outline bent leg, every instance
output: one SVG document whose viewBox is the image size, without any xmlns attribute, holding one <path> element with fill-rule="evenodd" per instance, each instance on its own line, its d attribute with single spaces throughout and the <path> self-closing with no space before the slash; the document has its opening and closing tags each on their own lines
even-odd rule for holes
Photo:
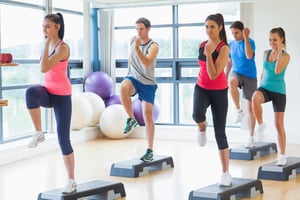
<svg viewBox="0 0 300 200">
<path fill-rule="evenodd" d="M 257 90 L 258 91 L 255 91 L 252 97 L 252 108 L 255 116 L 258 123 L 258 124 L 262 124 L 263 122 L 263 117 L 262 119 L 263 112 L 261 104 L 262 104 L 266 101 L 265 100 L 264 96 L 262 92 Z"/>
<path fill-rule="evenodd" d="M 26 96 L 26 105 L 28 109 L 35 131 L 42 131 L 41 114 L 40 106 L 46 107 L 50 107 L 50 97 L 45 87 L 41 86 L 34 86 L 29 88 L 26 91 L 25 98 Z"/>
<path fill-rule="evenodd" d="M 121 83 L 120 94 L 120 99 L 125 110 L 128 115 L 129 118 L 134 118 L 134 116 L 132 108 L 132 103 L 131 96 L 135 94 L 135 89 L 131 81 L 127 79 L 126 79 Z"/>
<path fill-rule="evenodd" d="M 230 92 L 233 102 L 237 110 L 238 109 L 239 111 L 240 107 L 240 94 L 238 89 L 238 85 L 239 85 L 238 81 L 236 77 L 231 77 L 229 82 Z"/>
</svg>

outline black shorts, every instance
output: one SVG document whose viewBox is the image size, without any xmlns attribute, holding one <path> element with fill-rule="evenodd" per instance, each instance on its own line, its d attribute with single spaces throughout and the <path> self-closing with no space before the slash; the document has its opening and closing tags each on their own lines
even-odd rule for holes
<svg viewBox="0 0 300 200">
<path fill-rule="evenodd" d="M 274 112 L 285 112 L 286 102 L 286 95 L 284 94 L 269 91 L 261 87 L 260 86 L 257 90 L 262 92 L 265 100 L 265 103 L 271 101 L 272 101 L 273 109 Z"/>
</svg>

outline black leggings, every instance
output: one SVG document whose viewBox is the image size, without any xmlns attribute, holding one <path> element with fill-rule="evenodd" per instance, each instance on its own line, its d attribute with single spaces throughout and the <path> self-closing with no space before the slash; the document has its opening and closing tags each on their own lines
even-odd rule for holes
<svg viewBox="0 0 300 200">
<path fill-rule="evenodd" d="M 33 86 L 28 88 L 26 92 L 26 100 L 27 108 L 30 109 L 39 108 L 40 106 L 48 108 L 53 107 L 57 125 L 57 131 L 59 144 L 63 155 L 70 155 L 73 151 L 70 140 L 70 128 L 71 116 L 72 108 L 71 95 L 67 95 L 65 96 L 50 94 L 44 86 Z"/>
<path fill-rule="evenodd" d="M 211 107 L 213 121 L 215 136 L 219 151 L 228 148 L 228 144 L 226 135 L 225 131 L 227 114 L 228 108 L 228 88 L 221 90 L 207 90 L 200 87 L 196 83 L 194 90 L 194 94 L 193 115 L 193 119 L 197 124 L 206 120 L 206 113 L 209 106 Z"/>
</svg>

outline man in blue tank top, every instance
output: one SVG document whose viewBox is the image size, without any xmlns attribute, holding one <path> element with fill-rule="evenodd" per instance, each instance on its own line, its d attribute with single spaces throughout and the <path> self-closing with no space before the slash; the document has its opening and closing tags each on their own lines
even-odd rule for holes
<svg viewBox="0 0 300 200">
<path fill-rule="evenodd" d="M 229 82 L 230 93 L 234 103 L 236 109 L 234 123 L 238 123 L 241 122 L 244 115 L 240 105 L 240 94 L 238 88 L 242 89 L 243 93 L 243 97 L 247 100 L 248 112 L 248 117 L 249 131 L 250 137 L 246 147 L 253 148 L 254 136 L 255 121 L 255 116 L 252 110 L 252 101 L 251 103 L 252 96 L 257 87 L 257 74 L 255 60 L 255 42 L 249 37 L 250 31 L 248 28 L 244 28 L 244 24 L 240 21 L 234 21 L 230 27 L 234 40 L 229 43 L 230 49 L 230 57 L 227 68 L 227 75 L 231 71 Z"/>
<path fill-rule="evenodd" d="M 159 50 L 159 45 L 150 38 L 149 35 L 151 24 L 149 20 L 145 18 L 139 18 L 136 22 L 136 26 L 137 36 L 133 37 L 130 42 L 130 55 L 128 61 L 128 74 L 125 78 L 121 84 L 120 95 L 122 103 L 128 115 L 127 123 L 124 129 L 124 134 L 130 133 L 135 127 L 139 125 L 134 116 L 131 97 L 138 94 L 138 98 L 142 101 L 143 117 L 144 117 L 147 139 L 148 143 L 148 147 L 145 154 L 141 157 L 141 161 L 148 162 L 153 160 L 153 148 L 155 125 L 154 126 L 153 113 L 155 93 L 157 89 L 157 84 L 155 78 L 156 57 L 157 57 Z"/>
</svg>

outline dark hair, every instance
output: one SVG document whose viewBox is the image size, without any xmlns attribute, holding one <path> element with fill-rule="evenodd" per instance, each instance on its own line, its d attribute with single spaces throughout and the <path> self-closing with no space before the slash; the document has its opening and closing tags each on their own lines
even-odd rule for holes
<svg viewBox="0 0 300 200">
<path fill-rule="evenodd" d="M 64 21 L 63 17 L 61 13 L 58 13 L 54 14 L 49 14 L 44 17 L 44 19 L 48 19 L 55 23 L 55 24 L 59 24 L 60 26 L 60 28 L 58 32 L 58 37 L 61 39 L 63 39 L 64 35 Z"/>
<path fill-rule="evenodd" d="M 244 24 L 240 21 L 236 21 L 232 23 L 230 27 L 231 30 L 231 28 L 240 29 L 238 30 L 243 31 L 244 27 Z"/>
<path fill-rule="evenodd" d="M 206 21 L 211 20 L 216 22 L 218 26 L 222 26 L 222 29 L 219 34 L 219 38 L 227 44 L 228 44 L 227 41 L 226 33 L 225 28 L 223 15 L 219 13 L 215 14 L 213 14 L 208 16 L 205 21 L 206 23 Z"/>
<path fill-rule="evenodd" d="M 286 40 L 285 33 L 284 29 L 280 27 L 276 27 L 276 28 L 271 29 L 270 33 L 277 33 L 282 40 L 283 38 L 283 41 L 282 41 L 284 45 L 284 48 L 286 48 Z"/>
<path fill-rule="evenodd" d="M 143 25 L 147 28 L 151 27 L 151 24 L 149 20 L 143 17 L 142 17 L 138 19 L 137 18 L 136 24 L 143 23 L 141 24 L 145 24 Z"/>
</svg>

